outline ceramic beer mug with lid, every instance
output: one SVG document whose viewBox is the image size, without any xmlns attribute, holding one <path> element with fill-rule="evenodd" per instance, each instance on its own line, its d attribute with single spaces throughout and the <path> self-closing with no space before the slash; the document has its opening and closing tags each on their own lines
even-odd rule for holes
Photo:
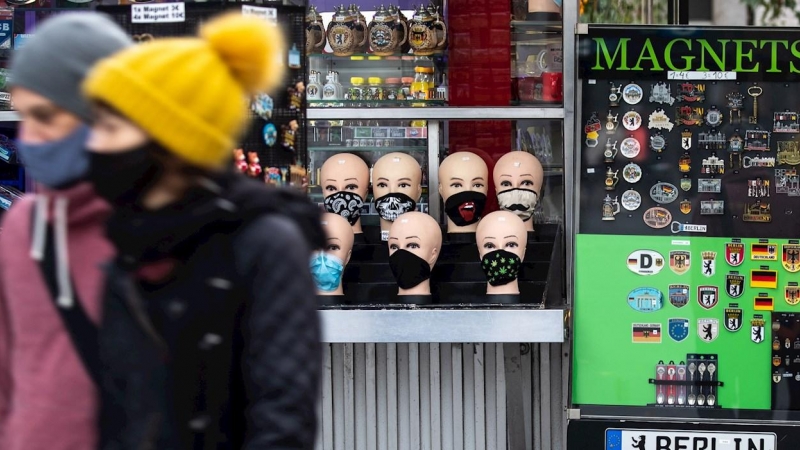
<svg viewBox="0 0 800 450">
<path fill-rule="evenodd" d="M 327 39 L 335 56 L 351 56 L 359 48 L 363 47 L 366 42 L 365 24 L 358 16 L 353 14 L 346 6 L 342 5 L 337 7 L 331 20 L 327 28 Z"/>
<path fill-rule="evenodd" d="M 432 55 L 436 51 L 438 46 L 446 41 L 447 31 L 446 24 L 431 14 L 426 7 L 420 5 L 415 11 L 413 16 L 408 22 L 409 43 L 415 55 L 424 56 Z M 437 34 L 437 30 L 441 30 L 441 34 Z"/>
<path fill-rule="evenodd" d="M 380 56 L 388 56 L 398 52 L 405 42 L 407 37 L 407 24 L 400 20 L 399 16 L 396 12 L 392 15 L 382 4 L 376 12 L 368 28 L 368 40 L 374 54 Z"/>
<path fill-rule="evenodd" d="M 306 54 L 317 53 L 321 53 L 325 46 L 326 42 L 326 35 L 322 17 L 318 12 L 315 6 L 311 5 L 305 17 Z"/>
</svg>

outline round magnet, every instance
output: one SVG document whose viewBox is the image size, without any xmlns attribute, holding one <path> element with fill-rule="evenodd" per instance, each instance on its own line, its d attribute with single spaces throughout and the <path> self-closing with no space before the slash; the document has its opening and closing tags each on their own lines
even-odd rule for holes
<svg viewBox="0 0 800 450">
<path fill-rule="evenodd" d="M 640 143 L 634 137 L 629 137 L 624 139 L 621 143 L 620 150 L 623 156 L 629 158 L 633 158 L 639 155 L 641 148 Z"/>
<path fill-rule="evenodd" d="M 630 131 L 634 131 L 639 129 L 642 123 L 642 117 L 638 112 L 634 111 L 628 111 L 623 117 L 623 125 L 626 129 Z"/>
<path fill-rule="evenodd" d="M 714 106 L 710 106 L 712 107 L 707 110 L 705 117 L 706 124 L 711 127 L 716 127 L 720 125 L 723 120 L 723 113 Z"/>
<path fill-rule="evenodd" d="M 631 190 L 627 190 L 622 194 L 621 201 L 622 205 L 625 209 L 629 211 L 633 211 L 639 208 L 642 202 L 641 195 L 637 191 Z"/>
<path fill-rule="evenodd" d="M 253 98 L 251 106 L 252 110 L 260 117 L 265 120 L 270 120 L 272 115 L 273 107 L 273 100 L 269 95 L 265 94 L 256 94 Z"/>
<path fill-rule="evenodd" d="M 650 137 L 650 147 L 654 152 L 661 153 L 665 149 L 666 145 L 666 139 L 660 132 Z"/>
<path fill-rule="evenodd" d="M 627 103 L 632 105 L 637 104 L 642 100 L 643 96 L 643 91 L 641 87 L 634 83 L 626 85 L 623 89 L 623 98 Z"/>
<path fill-rule="evenodd" d="M 274 124 L 268 123 L 263 126 L 262 132 L 263 138 L 266 145 L 272 147 L 276 143 L 277 137 L 277 130 Z"/>
<path fill-rule="evenodd" d="M 639 165 L 632 163 L 628 163 L 623 169 L 623 179 L 630 183 L 636 183 L 641 179 L 642 175 L 642 171 Z"/>
</svg>

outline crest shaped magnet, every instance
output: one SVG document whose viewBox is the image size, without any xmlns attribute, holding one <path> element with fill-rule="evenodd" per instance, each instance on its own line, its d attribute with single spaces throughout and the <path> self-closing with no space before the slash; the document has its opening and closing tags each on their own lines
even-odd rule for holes
<svg viewBox="0 0 800 450">
<path fill-rule="evenodd" d="M 689 302 L 689 298 L 690 292 L 689 293 L 690 286 L 682 284 L 672 284 L 668 286 L 669 298 L 670 303 L 677 308 L 680 308 L 684 306 Z"/>
<path fill-rule="evenodd" d="M 677 342 L 681 342 L 687 338 L 689 334 L 689 320 L 684 318 L 669 318 L 668 321 L 668 332 L 670 337 Z"/>
<path fill-rule="evenodd" d="M 715 340 L 719 335 L 719 320 L 714 318 L 698 318 L 697 321 L 697 333 L 701 340 L 705 342 L 711 342 Z"/>
<path fill-rule="evenodd" d="M 727 331 L 735 332 L 742 328 L 743 320 L 743 310 L 740 308 L 738 308 L 738 304 L 729 304 L 729 308 L 725 308 L 725 327 Z"/>
<path fill-rule="evenodd" d="M 745 277 L 743 275 L 739 275 L 738 272 L 730 272 L 726 277 L 726 292 L 729 297 L 734 298 L 739 298 L 743 294 Z"/>
<path fill-rule="evenodd" d="M 626 129 L 630 131 L 634 131 L 639 129 L 642 123 L 642 116 L 637 112 L 632 110 L 625 113 L 623 117 L 623 125 Z"/>
<path fill-rule="evenodd" d="M 691 158 L 688 152 L 684 152 L 684 154 L 679 158 L 678 165 L 679 171 L 682 173 L 686 173 L 690 172 L 691 168 Z"/>
<path fill-rule="evenodd" d="M 637 182 L 641 179 L 642 175 L 642 171 L 639 165 L 634 163 L 628 163 L 623 169 L 623 179 L 632 184 Z"/>
<path fill-rule="evenodd" d="M 685 175 L 680 181 L 680 187 L 682 190 L 687 192 L 691 190 L 692 184 L 692 179 Z"/>
<path fill-rule="evenodd" d="M 642 88 L 638 85 L 634 83 L 630 83 L 623 88 L 622 93 L 623 99 L 629 104 L 633 105 L 638 104 L 642 100 L 643 96 L 643 92 Z"/>
<path fill-rule="evenodd" d="M 698 303 L 702 308 L 706 309 L 710 309 L 718 304 L 718 290 L 717 286 L 698 286 L 698 290 L 697 299 Z"/>
<path fill-rule="evenodd" d="M 681 275 L 687 272 L 691 266 L 691 253 L 688 251 L 670 251 L 669 256 L 670 260 L 669 262 L 671 270 L 677 275 Z"/>
<path fill-rule="evenodd" d="M 800 272 L 800 245 L 796 244 L 782 244 L 782 265 L 785 270 L 792 273 Z"/>
<path fill-rule="evenodd" d="M 627 190 L 622 194 L 621 201 L 622 205 L 625 209 L 629 211 L 633 211 L 639 208 L 642 202 L 641 195 L 637 191 L 633 190 Z"/>
<path fill-rule="evenodd" d="M 649 138 L 650 142 L 650 147 L 654 152 L 659 153 L 663 152 L 666 147 L 666 140 L 661 132 L 658 132 Z"/>
<path fill-rule="evenodd" d="M 692 145 L 692 132 L 688 129 L 684 129 L 681 133 L 681 147 L 685 150 L 690 150 Z"/>
<path fill-rule="evenodd" d="M 679 203 L 679 206 L 681 213 L 685 214 L 689 214 L 691 212 L 692 208 L 692 202 L 687 199 L 684 200 Z"/>
<path fill-rule="evenodd" d="M 633 158 L 639 155 L 641 148 L 639 141 L 632 137 L 628 137 L 623 140 L 620 145 L 620 150 L 623 156 L 629 158 Z"/>
<path fill-rule="evenodd" d="M 796 286 L 786 286 L 784 289 L 785 296 L 785 300 L 789 305 L 794 306 L 798 305 L 800 302 L 800 287 Z"/>
</svg>

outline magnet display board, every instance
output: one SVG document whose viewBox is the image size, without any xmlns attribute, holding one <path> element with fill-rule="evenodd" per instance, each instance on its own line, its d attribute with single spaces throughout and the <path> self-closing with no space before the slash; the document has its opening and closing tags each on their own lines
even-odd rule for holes
<svg viewBox="0 0 800 450">
<path fill-rule="evenodd" d="M 773 392 L 794 392 L 800 383 L 800 337 L 773 343 L 772 318 L 779 312 L 800 312 L 800 241 L 800 116 L 800 31 L 754 29 L 591 26 L 578 40 L 580 97 L 577 137 L 579 193 L 578 234 L 576 238 L 573 401 L 577 405 L 656 406 L 679 408 L 676 396 L 683 387 L 696 396 L 714 394 L 715 402 L 702 407 L 770 410 Z M 658 381 L 657 364 L 686 363 L 689 354 L 713 356 L 716 383 L 692 384 L 687 369 L 685 382 L 667 383 Z M 772 361 L 773 344 L 781 346 L 793 357 Z M 658 402 L 659 385 L 673 398 L 669 406 L 666 395 Z M 701 377 L 697 364 L 690 377 Z"/>
</svg>

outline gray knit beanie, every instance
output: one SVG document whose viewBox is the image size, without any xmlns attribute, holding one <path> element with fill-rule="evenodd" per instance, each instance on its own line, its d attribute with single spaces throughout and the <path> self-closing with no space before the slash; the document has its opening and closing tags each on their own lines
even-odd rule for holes
<svg viewBox="0 0 800 450">
<path fill-rule="evenodd" d="M 130 37 L 114 22 L 106 15 L 94 12 L 78 12 L 62 14 L 44 21 L 31 38 L 25 41 L 25 46 L 14 52 L 10 64 L 10 85 L 26 88 L 47 98 L 66 110 L 71 112 L 85 120 L 90 120 L 90 107 L 88 101 L 82 97 L 81 85 L 85 76 L 95 63 L 132 44 Z"/>
</svg>

